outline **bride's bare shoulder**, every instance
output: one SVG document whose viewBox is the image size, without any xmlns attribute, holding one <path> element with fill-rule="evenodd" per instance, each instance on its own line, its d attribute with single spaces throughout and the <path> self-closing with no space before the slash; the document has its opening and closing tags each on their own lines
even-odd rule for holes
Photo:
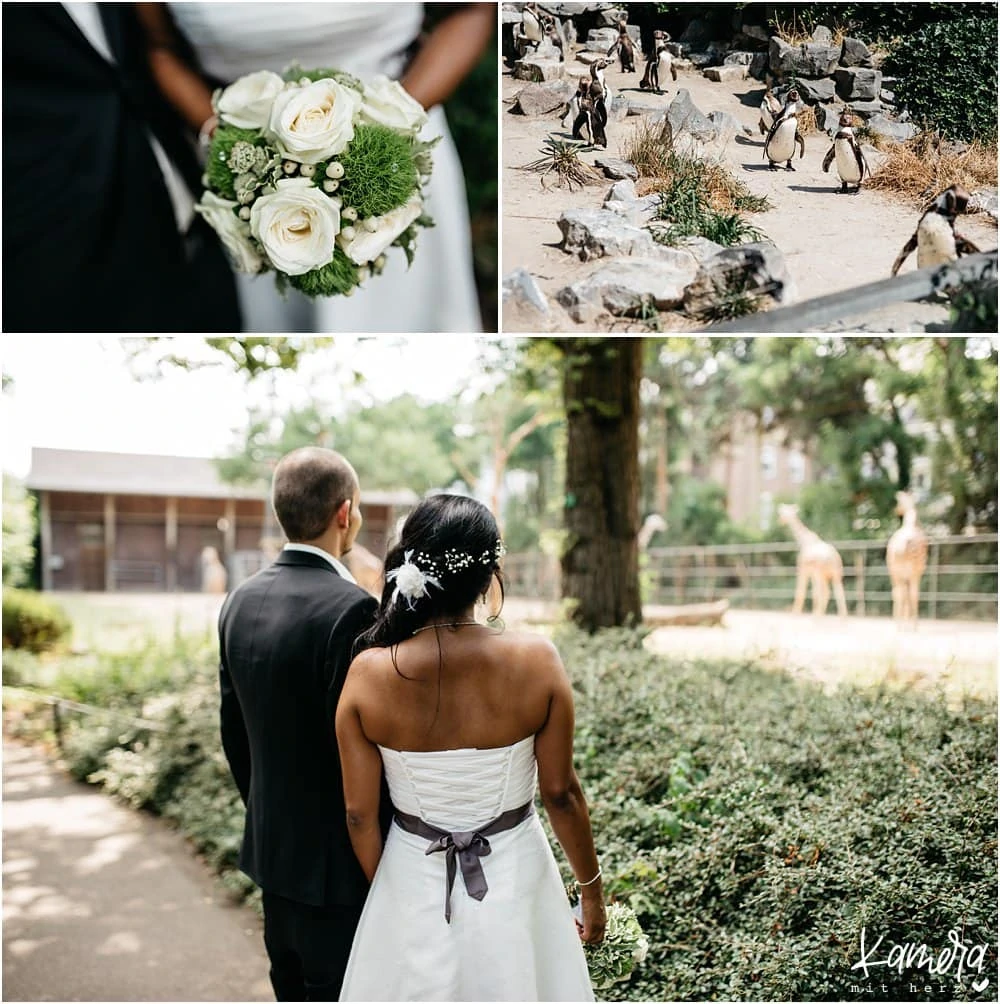
<svg viewBox="0 0 1000 1004">
<path fill-rule="evenodd" d="M 500 637 L 511 655 L 524 664 L 538 668 L 549 667 L 554 669 L 562 666 L 557 648 L 549 638 L 541 634 L 527 631 L 505 631 Z"/>
</svg>

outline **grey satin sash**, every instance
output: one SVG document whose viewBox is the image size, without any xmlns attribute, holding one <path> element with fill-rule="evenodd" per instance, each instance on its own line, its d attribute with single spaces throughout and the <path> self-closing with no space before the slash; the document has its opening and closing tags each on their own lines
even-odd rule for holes
<svg viewBox="0 0 1000 1004">
<path fill-rule="evenodd" d="M 451 916 L 451 893 L 455 879 L 458 865 L 460 865 L 466 890 L 470 896 L 480 902 L 485 896 L 489 888 L 479 859 L 492 853 L 487 837 L 514 828 L 533 813 L 533 803 L 529 802 L 522 806 L 503 813 L 490 823 L 474 831 L 448 832 L 432 826 L 419 817 L 395 811 L 395 822 L 404 830 L 432 841 L 425 852 L 426 855 L 443 851 L 446 859 L 445 919 L 450 924 Z"/>
</svg>

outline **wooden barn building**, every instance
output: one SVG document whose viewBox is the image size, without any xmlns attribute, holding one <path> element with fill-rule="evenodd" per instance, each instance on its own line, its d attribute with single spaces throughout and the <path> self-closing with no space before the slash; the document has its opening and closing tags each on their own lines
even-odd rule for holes
<svg viewBox="0 0 1000 1004">
<path fill-rule="evenodd" d="M 194 592 L 202 590 L 202 558 L 205 548 L 214 548 L 226 569 L 230 589 L 266 564 L 285 542 L 268 503 L 268 486 L 248 487 L 222 482 L 215 463 L 211 459 L 33 448 L 27 487 L 38 496 L 41 581 L 43 590 L 96 591 Z M 358 542 L 381 559 L 398 520 L 419 500 L 415 493 L 407 490 L 391 492 L 362 491 L 364 525 Z"/>
</svg>

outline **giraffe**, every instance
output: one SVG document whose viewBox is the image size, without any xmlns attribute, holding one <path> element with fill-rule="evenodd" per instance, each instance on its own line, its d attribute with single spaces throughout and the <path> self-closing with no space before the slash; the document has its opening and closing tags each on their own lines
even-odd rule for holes
<svg viewBox="0 0 1000 1004">
<path fill-rule="evenodd" d="M 916 499 L 908 492 L 896 492 L 895 514 L 902 516 L 903 525 L 890 536 L 887 546 L 886 558 L 892 589 L 893 618 L 897 620 L 908 620 L 915 624 L 918 616 L 920 580 L 927 563 L 928 544 L 926 536 L 917 524 Z"/>
<path fill-rule="evenodd" d="M 802 613 L 808 586 L 812 582 L 812 610 L 814 614 L 825 614 L 832 584 L 839 616 L 847 616 L 847 606 L 843 586 L 843 562 L 837 550 L 804 525 L 798 515 L 797 505 L 783 504 L 778 506 L 778 522 L 789 527 L 798 545 L 796 592 L 793 605 L 793 613 Z"/>
</svg>

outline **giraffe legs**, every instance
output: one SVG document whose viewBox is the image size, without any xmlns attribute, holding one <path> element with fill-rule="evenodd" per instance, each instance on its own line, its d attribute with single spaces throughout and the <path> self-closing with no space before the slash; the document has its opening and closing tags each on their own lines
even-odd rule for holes
<svg viewBox="0 0 1000 1004">
<path fill-rule="evenodd" d="M 842 617 L 847 615 L 847 606 L 845 594 L 841 577 L 838 576 L 833 579 L 833 587 L 837 608 L 838 616 Z"/>
<path fill-rule="evenodd" d="M 802 569 L 797 570 L 795 598 L 793 603 L 792 612 L 798 614 L 802 613 L 804 605 L 808 581 L 807 573 Z"/>
<path fill-rule="evenodd" d="M 812 610 L 813 614 L 825 615 L 829 599 L 830 590 L 828 580 L 820 574 L 815 574 L 812 579 L 813 597 L 813 605 Z"/>
</svg>

